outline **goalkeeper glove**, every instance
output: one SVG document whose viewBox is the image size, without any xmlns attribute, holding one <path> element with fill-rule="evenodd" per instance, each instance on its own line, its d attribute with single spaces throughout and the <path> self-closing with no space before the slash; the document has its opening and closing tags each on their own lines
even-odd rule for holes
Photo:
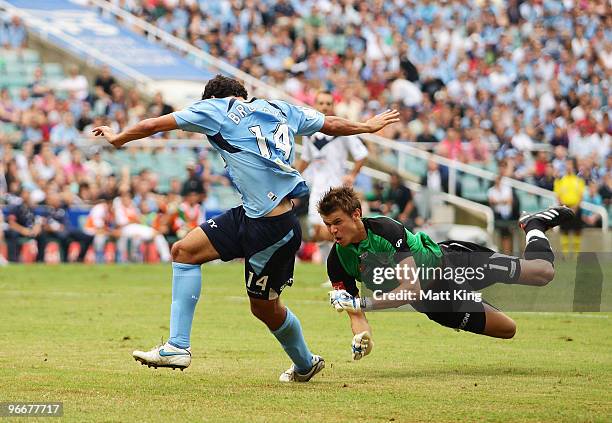
<svg viewBox="0 0 612 423">
<path fill-rule="evenodd" d="M 350 294 L 345 290 L 333 290 L 329 292 L 330 299 L 330 303 L 339 313 L 345 310 L 354 311 L 358 311 L 363 308 L 359 297 L 355 297 Z"/>
<path fill-rule="evenodd" d="M 367 331 L 364 331 L 354 336 L 352 342 L 352 357 L 354 361 L 359 360 L 364 357 L 370 353 L 373 347 L 373 341 Z"/>
</svg>

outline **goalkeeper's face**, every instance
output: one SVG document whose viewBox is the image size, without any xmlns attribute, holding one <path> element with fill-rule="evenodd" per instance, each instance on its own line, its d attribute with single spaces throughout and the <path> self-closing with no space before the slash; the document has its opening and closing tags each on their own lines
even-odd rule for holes
<svg viewBox="0 0 612 423">
<path fill-rule="evenodd" d="M 357 209 L 350 215 L 343 211 L 338 209 L 327 215 L 321 215 L 322 218 L 328 230 L 336 242 L 342 246 L 346 246 L 352 243 L 360 242 L 364 237 L 364 230 L 363 223 L 361 220 L 361 210 Z"/>
</svg>

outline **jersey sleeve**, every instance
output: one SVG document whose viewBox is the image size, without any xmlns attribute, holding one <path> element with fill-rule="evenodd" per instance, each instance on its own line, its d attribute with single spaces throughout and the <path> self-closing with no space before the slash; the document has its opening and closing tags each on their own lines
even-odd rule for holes
<svg viewBox="0 0 612 423">
<path fill-rule="evenodd" d="M 311 135 L 319 131 L 322 127 L 324 123 L 325 117 L 323 114 L 309 107 L 299 106 L 295 106 L 286 102 L 277 100 L 271 103 L 279 107 L 280 107 L 287 118 L 289 126 L 292 128 L 297 135 Z"/>
<path fill-rule="evenodd" d="M 358 296 L 359 294 L 355 278 L 348 274 L 342 266 L 334 245 L 329 255 L 327 261 L 327 273 L 333 288 L 338 290 L 343 289 L 353 296 Z"/>
<path fill-rule="evenodd" d="M 356 161 L 365 159 L 368 155 L 368 150 L 359 138 L 355 136 L 349 136 L 347 140 L 348 144 L 348 148 L 353 159 Z"/>
<path fill-rule="evenodd" d="M 375 234 L 389 242 L 389 253 L 393 253 L 395 263 L 399 263 L 408 257 L 412 256 L 412 252 L 410 248 L 407 231 L 403 224 L 387 217 L 377 217 L 368 219 L 368 223 L 371 231 Z"/>
<path fill-rule="evenodd" d="M 195 103 L 183 110 L 172 113 L 179 128 L 185 131 L 201 133 L 212 136 L 220 132 L 221 124 L 225 118 L 223 111 L 219 103 L 219 99 L 206 99 Z"/>
</svg>

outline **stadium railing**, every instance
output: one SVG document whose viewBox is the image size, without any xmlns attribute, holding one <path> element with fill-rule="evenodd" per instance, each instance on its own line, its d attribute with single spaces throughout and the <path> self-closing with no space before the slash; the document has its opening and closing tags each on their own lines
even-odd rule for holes
<svg viewBox="0 0 612 423">
<path fill-rule="evenodd" d="M 461 172 L 468 174 L 493 183 L 498 175 L 498 173 L 472 166 L 443 157 L 420 149 L 413 146 L 395 142 L 375 135 L 369 137 L 377 138 L 377 142 L 381 145 L 389 148 L 393 147 L 398 153 L 398 162 L 397 166 L 400 170 L 405 168 L 405 163 L 416 158 L 420 159 L 424 161 L 432 160 L 440 165 L 448 167 L 449 171 L 449 194 L 454 195 Z M 505 178 L 506 182 L 513 188 L 519 191 L 539 197 L 549 202 L 548 206 L 557 202 L 557 198 L 554 192 L 539 187 L 513 178 Z M 602 231 L 608 232 L 608 213 L 605 207 L 582 202 L 581 208 L 600 215 L 602 219 Z M 542 208 L 543 204 L 540 204 L 538 208 Z"/>
<path fill-rule="evenodd" d="M 244 82 L 250 92 L 258 93 L 260 95 L 264 95 L 269 98 L 281 98 L 287 100 L 294 100 L 288 95 L 281 90 L 265 83 L 237 68 L 193 46 L 186 41 L 171 34 L 155 26 L 109 2 L 97 0 L 89 0 L 90 4 L 100 9 L 102 13 L 109 17 L 115 17 L 121 25 L 137 28 L 147 33 L 150 40 L 163 43 L 168 48 L 183 53 L 188 60 L 201 67 L 205 66 L 240 79 Z"/>
<path fill-rule="evenodd" d="M 144 87 L 153 82 L 152 79 L 118 61 L 112 57 L 108 55 L 100 53 L 94 49 L 90 48 L 76 37 L 70 36 L 61 31 L 57 31 L 51 26 L 42 26 L 37 28 L 39 36 L 44 40 L 52 33 L 66 43 L 71 45 L 83 53 L 96 63 L 104 63 L 110 65 L 129 77 L 137 84 Z M 27 27 L 28 18 L 32 18 L 29 14 L 21 9 L 12 5 L 4 0 L 0 0 L 0 10 L 4 10 L 14 15 L 19 16 Z"/>
</svg>

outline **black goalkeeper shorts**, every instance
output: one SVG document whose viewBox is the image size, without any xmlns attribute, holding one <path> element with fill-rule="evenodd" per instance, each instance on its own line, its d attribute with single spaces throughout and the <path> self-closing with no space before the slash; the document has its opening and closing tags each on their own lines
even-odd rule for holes
<svg viewBox="0 0 612 423">
<path fill-rule="evenodd" d="M 418 310 L 426 314 L 428 318 L 444 326 L 458 330 L 463 330 L 479 334 L 484 332 L 486 321 L 486 317 L 484 304 L 488 304 L 478 291 L 482 282 L 475 278 L 462 280 L 456 279 L 437 279 L 423 283 L 422 289 L 437 294 L 446 293 L 447 300 L 437 300 L 433 299 L 422 301 L 418 304 Z M 444 256 L 443 271 L 451 267 L 454 271 L 459 268 L 485 268 L 497 253 L 492 250 L 474 243 L 459 241 L 446 241 L 440 243 Z M 490 271 L 485 269 L 482 274 L 485 279 L 491 279 Z M 519 258 L 508 257 L 509 263 Z"/>
</svg>

